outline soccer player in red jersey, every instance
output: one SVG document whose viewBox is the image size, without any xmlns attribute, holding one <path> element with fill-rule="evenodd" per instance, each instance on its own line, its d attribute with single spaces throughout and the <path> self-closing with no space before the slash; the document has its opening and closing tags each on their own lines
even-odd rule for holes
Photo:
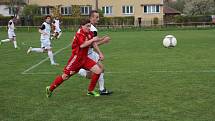
<svg viewBox="0 0 215 121">
<path fill-rule="evenodd" d="M 88 87 L 88 91 L 87 95 L 100 96 L 100 94 L 94 91 L 94 89 L 101 73 L 103 71 L 100 66 L 97 65 L 95 61 L 94 61 L 88 57 L 88 52 L 89 48 L 91 45 L 96 49 L 99 54 L 100 59 L 102 60 L 105 58 L 104 57 L 98 46 L 96 42 L 99 40 L 98 37 L 93 37 L 93 33 L 90 30 L 91 24 L 89 19 L 86 19 L 81 22 L 80 28 L 76 34 L 75 35 L 72 45 L 72 54 L 67 64 L 64 69 L 64 73 L 60 76 L 57 76 L 55 80 L 53 81 L 51 85 L 46 87 L 46 93 L 47 97 L 50 97 L 55 88 L 56 88 L 66 80 L 70 78 L 71 76 L 75 74 L 82 68 L 89 70 L 94 73 L 93 74 L 91 80 L 91 81 Z"/>
<path fill-rule="evenodd" d="M 110 39 L 111 39 L 110 37 L 106 35 L 107 36 L 99 37 L 98 35 L 98 31 L 96 27 L 95 28 L 96 23 L 97 25 L 99 21 L 99 14 L 97 10 L 92 10 L 90 13 L 89 18 L 91 22 L 91 26 L 90 30 L 94 33 L 94 37 L 98 37 L 99 38 L 99 42 L 98 40 L 97 45 L 102 45 L 108 43 L 109 43 Z M 113 93 L 113 92 L 105 88 L 105 84 L 104 71 L 101 74 L 99 80 L 98 78 L 99 90 L 100 95 L 109 95 Z M 101 61 L 98 54 L 97 55 L 97 51 L 96 53 L 93 48 L 89 48 L 88 55 L 88 57 L 92 59 L 99 64 L 100 67 L 104 70 L 104 66 Z M 80 69 L 78 73 L 79 74 L 84 77 L 89 78 L 91 78 L 91 72 L 84 69 Z"/>
</svg>

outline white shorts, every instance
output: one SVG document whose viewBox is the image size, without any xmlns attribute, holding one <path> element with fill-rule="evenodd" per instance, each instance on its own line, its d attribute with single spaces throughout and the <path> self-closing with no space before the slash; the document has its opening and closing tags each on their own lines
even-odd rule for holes
<svg viewBox="0 0 215 121">
<path fill-rule="evenodd" d="M 61 29 L 55 29 L 54 32 L 60 33 L 61 31 Z"/>
<path fill-rule="evenodd" d="M 47 49 L 51 49 L 51 43 L 49 39 L 41 39 L 41 48 Z"/>
<path fill-rule="evenodd" d="M 92 51 L 89 55 L 88 53 L 88 57 L 93 60 L 97 63 L 99 60 L 100 59 L 98 53 L 97 53 L 94 51 Z"/>
<path fill-rule="evenodd" d="M 15 32 L 13 31 L 9 32 L 8 33 L 8 38 L 11 39 L 11 38 L 16 37 Z"/>
</svg>

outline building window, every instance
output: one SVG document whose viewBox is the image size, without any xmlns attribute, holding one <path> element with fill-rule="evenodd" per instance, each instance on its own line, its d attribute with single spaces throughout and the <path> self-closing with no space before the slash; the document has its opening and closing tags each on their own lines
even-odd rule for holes
<svg viewBox="0 0 215 121">
<path fill-rule="evenodd" d="M 102 7 L 102 12 L 103 10 L 104 15 L 108 15 L 112 14 L 112 6 L 104 6 L 106 7 Z"/>
<path fill-rule="evenodd" d="M 148 6 L 144 6 L 144 13 L 160 13 L 160 6 L 158 5 L 146 5 Z"/>
<path fill-rule="evenodd" d="M 71 15 L 72 13 L 72 8 L 70 7 L 61 7 L 61 14 L 64 15 Z"/>
<path fill-rule="evenodd" d="M 82 6 L 80 7 L 81 11 L 80 9 L 81 15 L 89 15 L 89 14 L 92 9 L 92 7 L 90 6 Z"/>
<path fill-rule="evenodd" d="M 14 14 L 14 8 L 13 7 L 9 7 L 9 14 L 12 15 Z"/>
<path fill-rule="evenodd" d="M 133 14 L 134 13 L 133 6 L 122 6 L 122 13 L 125 14 Z"/>
<path fill-rule="evenodd" d="M 41 7 L 41 15 L 49 15 L 50 13 L 50 8 L 48 7 Z"/>
</svg>

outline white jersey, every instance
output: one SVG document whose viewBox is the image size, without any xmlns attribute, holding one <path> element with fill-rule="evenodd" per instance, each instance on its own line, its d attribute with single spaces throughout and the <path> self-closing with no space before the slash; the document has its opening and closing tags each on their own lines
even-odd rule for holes
<svg viewBox="0 0 215 121">
<path fill-rule="evenodd" d="M 41 40 L 45 40 L 43 39 L 47 40 L 51 39 L 50 38 L 51 27 L 50 24 L 49 24 L 45 22 L 41 25 L 46 27 L 44 29 L 40 29 L 44 32 L 48 34 L 43 35 L 45 34 L 41 34 Z"/>
<path fill-rule="evenodd" d="M 90 31 L 95 32 L 96 31 L 97 32 L 98 31 L 96 27 L 91 24 Z"/>
<path fill-rule="evenodd" d="M 97 33 L 97 31 L 98 31 L 96 27 L 91 24 L 90 31 L 95 32 L 93 33 Z M 88 55 L 91 55 L 89 54 L 93 53 L 93 48 L 90 47 L 88 51 Z M 97 36 L 97 35 L 96 34 L 96 36 Z"/>
<path fill-rule="evenodd" d="M 60 21 L 56 19 L 55 21 L 54 19 L 55 32 L 61 32 L 60 25 Z"/>
<path fill-rule="evenodd" d="M 8 23 L 8 32 L 14 32 L 15 27 L 14 24 L 13 20 L 11 19 Z"/>
</svg>

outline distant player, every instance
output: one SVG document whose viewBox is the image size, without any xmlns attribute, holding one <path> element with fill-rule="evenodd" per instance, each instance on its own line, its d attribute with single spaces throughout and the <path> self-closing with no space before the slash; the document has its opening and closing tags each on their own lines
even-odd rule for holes
<svg viewBox="0 0 215 121">
<path fill-rule="evenodd" d="M 96 50 L 98 51 L 100 59 L 103 60 L 104 58 L 103 54 L 102 54 L 97 45 L 95 42 L 99 40 L 98 39 L 97 37 L 93 37 L 93 33 L 91 31 L 90 33 L 90 28 L 91 24 L 89 19 L 85 19 L 87 20 L 83 20 L 80 25 L 80 28 L 76 34 L 75 33 L 74 39 L 72 43 L 72 54 L 67 64 L 64 69 L 64 72 L 61 76 L 57 76 L 55 80 L 53 81 L 51 85 L 46 87 L 46 93 L 47 97 L 50 97 L 55 88 L 56 88 L 66 80 L 68 79 L 75 74 L 82 68 L 92 71 L 93 73 L 90 84 L 89 85 L 87 95 L 98 96 L 100 96 L 94 89 L 96 85 L 98 79 L 102 70 L 96 63 L 96 62 L 89 58 L 88 55 L 88 51 L 90 46 L 93 45 Z"/>
<path fill-rule="evenodd" d="M 54 32 L 51 38 L 51 39 L 56 38 L 54 39 L 59 39 L 62 34 L 62 32 L 60 28 L 60 24 L 61 24 L 58 16 L 57 18 L 56 16 L 56 20 L 55 18 L 52 24 L 54 29 Z"/>
<path fill-rule="evenodd" d="M 48 56 L 50 59 L 51 65 L 60 65 L 54 61 L 54 56 L 52 50 L 50 38 L 51 27 L 50 24 L 51 20 L 51 16 L 47 15 L 45 18 L 45 22 L 43 23 L 39 29 L 39 32 L 41 35 L 40 39 L 41 43 L 41 48 L 34 48 L 30 47 L 27 51 L 27 55 L 28 54 L 31 52 L 35 52 L 39 53 L 48 52 Z"/>
<path fill-rule="evenodd" d="M 95 26 L 98 23 L 99 19 L 99 15 L 98 11 L 94 10 L 93 9 L 90 13 L 89 17 L 91 22 L 91 26 L 90 30 L 94 33 L 94 37 L 97 37 L 98 35 L 97 30 Z M 113 92 L 106 89 L 104 85 L 104 72 L 102 72 L 98 81 L 99 83 L 99 89 L 100 95 L 109 95 L 113 93 Z M 92 59 L 99 64 L 99 65 L 102 69 L 104 68 L 102 63 L 101 62 L 100 58 L 99 60 L 99 55 L 94 51 L 92 47 L 90 49 L 89 47 L 88 57 Z M 110 37 L 106 36 L 104 36 L 98 39 L 100 40 L 96 43 L 99 45 L 101 45 L 109 42 L 110 41 Z M 79 72 L 80 75 L 85 77 L 90 78 L 91 76 L 91 72 L 84 70 L 86 69 L 81 69 Z"/>
<path fill-rule="evenodd" d="M 18 48 L 16 39 L 16 35 L 14 29 L 15 31 L 15 27 L 14 22 L 16 21 L 16 17 L 14 17 L 12 16 L 8 23 L 8 39 L 5 39 L 0 41 L 0 45 L 5 42 L 13 42 L 14 46 L 14 48 L 18 49 L 16 48 Z"/>
</svg>

